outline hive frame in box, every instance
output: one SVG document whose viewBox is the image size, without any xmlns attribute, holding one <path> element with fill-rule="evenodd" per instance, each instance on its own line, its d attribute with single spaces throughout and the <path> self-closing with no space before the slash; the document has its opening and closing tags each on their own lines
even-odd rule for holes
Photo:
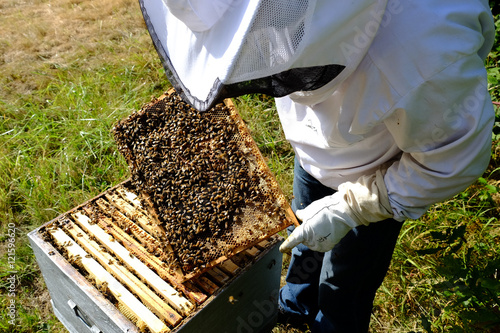
<svg viewBox="0 0 500 333">
<path fill-rule="evenodd" d="M 250 165 L 251 172 L 261 175 L 259 182 L 262 191 L 268 193 L 267 197 L 272 197 L 275 205 L 281 208 L 286 218 L 282 221 L 270 219 L 264 212 L 254 208 L 245 211 L 241 225 L 235 225 L 226 230 L 222 238 L 210 237 L 210 239 L 215 240 L 218 246 L 212 246 L 218 254 L 207 254 L 211 259 L 196 267 L 194 271 L 182 271 L 178 268 L 175 275 L 179 282 L 193 278 L 219 263 L 265 239 L 292 224 L 298 225 L 296 218 L 275 179 L 241 117 L 230 99 L 223 101 L 230 111 L 229 116 L 221 116 L 236 124 L 238 129 L 232 137 L 238 144 L 240 150 L 245 151 Z M 135 149 L 136 141 L 126 138 L 124 142 L 119 143 L 120 150 L 125 157 L 132 170 L 139 170 Z M 148 203 L 149 213 L 160 227 L 162 223 L 158 218 L 154 202 L 146 192 L 152 186 L 148 183 L 141 194 L 144 201 Z M 175 92 L 172 88 L 164 95 L 145 105 L 140 111 L 144 115 L 148 115 L 147 110 L 159 108 L 167 97 L 173 96 Z M 121 128 L 127 128 L 135 115 L 135 113 L 121 121 Z M 255 221 L 263 219 L 269 224 L 264 227 Z M 148 151 L 148 145 L 138 151 Z M 167 149 L 169 156 L 177 156 Z M 219 117 L 216 112 L 211 115 L 215 118 Z M 207 115 L 212 110 L 202 113 Z M 254 228 L 247 232 L 247 228 Z M 137 174 L 142 176 L 142 171 Z M 147 136 L 152 132 L 146 132 Z M 147 182 L 147 178 L 141 181 Z M 236 245 L 230 245 L 233 241 Z M 249 209 L 246 205 L 244 209 Z"/>
<path fill-rule="evenodd" d="M 239 271 L 234 270 L 235 264 L 228 260 L 220 268 L 214 268 L 210 275 L 199 277 L 200 282 L 186 282 L 190 290 L 180 290 L 196 305 L 192 308 L 187 307 L 181 318 L 167 325 L 163 325 L 153 318 L 148 321 L 150 331 L 158 333 L 172 331 L 185 333 L 190 332 L 207 331 L 207 323 L 211 324 L 215 332 L 231 331 L 237 326 L 257 332 L 264 327 L 272 327 L 275 320 L 281 268 L 281 255 L 278 250 L 278 246 L 281 241 L 281 237 L 275 237 L 260 248 L 261 253 L 257 255 L 256 247 L 251 255 L 248 249 L 249 256 L 254 256 L 256 261 Z M 66 223 L 54 228 L 54 224 L 70 215 L 78 215 L 89 202 L 94 202 L 108 196 L 128 183 L 124 182 L 112 188 L 95 198 L 75 208 L 29 233 L 29 239 L 50 293 L 55 314 L 70 332 L 139 332 L 138 328 L 92 284 L 50 243 L 45 239 L 48 233 L 54 232 L 61 243 L 75 243 L 68 248 L 76 254 L 80 245 L 90 242 L 76 225 L 71 227 Z M 137 301 L 128 298 L 127 302 L 134 302 L 136 314 L 146 321 L 148 309 L 140 310 L 144 297 Z M 122 293 L 114 297 L 125 299 L 126 289 L 114 284 L 112 288 Z M 205 297 L 191 285 L 201 283 L 206 295 Z M 225 277 L 223 271 L 234 273 L 232 278 Z M 98 277 L 104 279 L 103 275 L 111 275 L 104 272 Z M 98 270 L 97 263 L 93 263 L 93 269 Z M 111 263 L 102 266 L 109 268 Z M 164 309 L 170 306 L 165 302 Z"/>
</svg>

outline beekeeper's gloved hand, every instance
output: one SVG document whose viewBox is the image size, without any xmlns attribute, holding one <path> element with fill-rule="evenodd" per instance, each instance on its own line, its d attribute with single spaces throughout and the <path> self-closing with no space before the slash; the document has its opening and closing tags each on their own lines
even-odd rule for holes
<svg viewBox="0 0 500 333">
<path fill-rule="evenodd" d="M 187 25 L 187 27 L 196 32 L 201 32 L 209 29 L 222 17 L 229 7 L 233 0 L 163 0 L 165 4 L 173 15 Z"/>
<path fill-rule="evenodd" d="M 358 226 L 384 220 L 393 217 L 393 215 L 383 177 L 384 172 L 378 170 L 374 175 L 360 177 L 355 183 L 347 182 L 340 185 L 336 193 L 313 202 L 303 210 L 297 210 L 296 216 L 303 223 L 294 230 L 280 247 L 280 252 L 287 252 L 297 245 L 302 243 L 314 251 L 325 252 L 330 250 L 352 229 Z"/>
</svg>

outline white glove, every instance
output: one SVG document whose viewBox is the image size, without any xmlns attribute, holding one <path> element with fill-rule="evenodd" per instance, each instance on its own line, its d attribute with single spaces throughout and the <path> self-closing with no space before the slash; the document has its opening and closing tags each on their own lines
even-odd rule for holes
<svg viewBox="0 0 500 333">
<path fill-rule="evenodd" d="M 229 7 L 233 0 L 163 0 L 171 13 L 185 24 L 193 31 L 200 32 L 210 29 L 223 15 Z"/>
<path fill-rule="evenodd" d="M 358 225 L 357 221 L 353 220 L 346 211 L 345 202 L 343 201 L 341 193 L 337 192 L 334 194 L 315 201 L 305 208 L 301 210 L 297 210 L 296 215 L 299 220 L 304 222 L 294 230 L 280 247 L 280 252 L 285 252 L 289 251 L 300 243 L 302 243 L 312 250 L 322 252 L 326 252 L 332 249 L 350 230 Z"/>
<path fill-rule="evenodd" d="M 293 231 L 280 247 L 280 252 L 287 252 L 297 245 L 302 243 L 314 251 L 325 252 L 330 250 L 352 229 L 360 225 L 365 225 L 393 217 L 393 215 L 384 181 L 382 171 L 377 171 L 376 174 L 360 177 L 355 183 L 347 182 L 340 185 L 338 192 L 315 201 L 304 209 L 296 211 L 296 217 L 304 222 Z"/>
</svg>

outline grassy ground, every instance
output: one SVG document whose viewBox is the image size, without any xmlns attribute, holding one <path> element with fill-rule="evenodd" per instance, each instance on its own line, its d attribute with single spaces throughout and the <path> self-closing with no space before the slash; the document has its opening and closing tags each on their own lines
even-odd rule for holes
<svg viewBox="0 0 500 333">
<path fill-rule="evenodd" d="M 62 213 L 91 198 L 127 177 L 126 165 L 116 149 L 110 133 L 113 124 L 168 88 L 160 63 L 151 43 L 135 0 L 2 0 L 0 8 L 0 124 L 0 291 L 2 295 L 0 309 L 0 332 L 64 332 L 63 327 L 52 314 L 48 294 L 26 237 L 26 233 Z M 387 278 L 377 294 L 371 328 L 375 332 L 500 332 L 499 294 L 500 240 L 499 216 L 500 146 L 494 143 L 491 165 L 480 180 L 448 202 L 436 205 L 422 219 L 406 222 Z M 235 100 L 284 191 L 290 196 L 293 154 L 281 131 L 272 100 L 262 96 L 245 96 Z M 492 96 L 497 100 L 498 72 L 496 47 L 488 60 Z M 273 333 L 291 333 L 300 331 L 284 327 L 276 327 Z M 8 325 L 12 319 L 16 326 Z"/>
</svg>

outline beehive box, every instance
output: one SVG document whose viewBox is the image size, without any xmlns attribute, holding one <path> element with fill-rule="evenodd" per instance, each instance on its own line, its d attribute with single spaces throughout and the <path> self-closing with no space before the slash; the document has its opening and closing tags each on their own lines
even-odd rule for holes
<svg viewBox="0 0 500 333">
<path fill-rule="evenodd" d="M 128 162 L 131 173 L 130 179 L 65 213 L 30 233 L 29 238 L 50 293 L 55 314 L 71 332 L 252 332 L 258 332 L 273 325 L 276 316 L 281 267 L 281 256 L 277 248 L 282 239 L 275 234 L 297 220 L 240 116 L 229 100 L 202 114 L 186 105 L 172 90 L 118 123 L 113 130 L 118 148 Z"/>
<path fill-rule="evenodd" d="M 282 237 L 274 236 L 218 264 L 200 275 L 182 283 L 178 282 L 165 264 L 158 259 L 160 254 L 153 255 L 148 247 L 155 247 L 155 240 L 151 235 L 154 231 L 151 219 L 139 200 L 130 181 L 126 181 L 49 222 L 27 234 L 49 291 L 55 314 L 70 332 L 183 332 L 266 332 L 275 324 L 281 267 L 281 255 L 278 250 Z"/>
</svg>

